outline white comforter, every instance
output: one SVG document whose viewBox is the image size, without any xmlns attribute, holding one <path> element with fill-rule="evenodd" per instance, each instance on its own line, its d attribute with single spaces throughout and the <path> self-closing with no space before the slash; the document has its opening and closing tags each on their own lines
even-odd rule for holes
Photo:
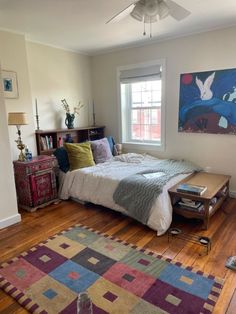
<svg viewBox="0 0 236 314">
<path fill-rule="evenodd" d="M 60 174 L 60 182 L 59 197 L 62 199 L 69 199 L 70 197 L 100 205 L 110 208 L 128 215 L 130 214 L 125 209 L 113 202 L 113 194 L 120 180 L 135 173 L 151 168 L 152 164 L 156 165 L 157 159 L 147 155 L 134 154 L 130 153 L 115 157 L 111 160 L 95 166 L 76 170 L 69 172 Z M 151 228 L 157 231 L 157 235 L 162 235 L 170 226 L 172 219 L 172 209 L 168 193 L 169 188 L 188 175 L 184 174 L 173 178 L 164 186 L 163 191 L 156 200 L 151 209 L 147 225 Z"/>
</svg>

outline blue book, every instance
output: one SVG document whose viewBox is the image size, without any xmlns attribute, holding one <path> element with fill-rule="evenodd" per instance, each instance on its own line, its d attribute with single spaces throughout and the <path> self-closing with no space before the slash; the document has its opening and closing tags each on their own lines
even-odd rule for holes
<svg viewBox="0 0 236 314">
<path fill-rule="evenodd" d="M 207 187 L 206 186 L 194 185 L 186 183 L 181 183 L 183 184 L 179 184 L 177 188 L 177 192 L 188 193 L 196 195 L 202 195 L 207 189 Z"/>
</svg>

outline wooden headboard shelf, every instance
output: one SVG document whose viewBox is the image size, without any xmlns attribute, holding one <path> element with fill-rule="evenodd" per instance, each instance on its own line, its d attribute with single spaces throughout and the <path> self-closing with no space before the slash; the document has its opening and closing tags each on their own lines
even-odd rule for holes
<svg viewBox="0 0 236 314">
<path fill-rule="evenodd" d="M 40 130 L 35 130 L 37 149 L 37 155 L 51 155 L 55 149 L 63 145 L 63 143 L 67 142 L 70 137 L 74 143 L 78 143 L 88 141 L 100 139 L 104 137 L 104 132 L 105 126 L 93 126 L 89 127 L 83 127 L 71 129 L 62 129 Z"/>
</svg>

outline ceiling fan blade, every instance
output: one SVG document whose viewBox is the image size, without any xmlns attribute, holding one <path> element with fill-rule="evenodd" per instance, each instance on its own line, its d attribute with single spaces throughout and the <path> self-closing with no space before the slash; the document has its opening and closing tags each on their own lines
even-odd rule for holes
<svg viewBox="0 0 236 314">
<path fill-rule="evenodd" d="M 164 0 L 169 8 L 169 14 L 174 18 L 179 21 L 185 18 L 191 14 L 192 13 L 181 6 L 179 5 L 175 2 L 171 0 Z"/>
<path fill-rule="evenodd" d="M 124 18 L 129 15 L 134 8 L 136 3 L 138 2 L 136 0 L 135 2 L 131 4 L 127 7 L 115 15 L 106 22 L 106 24 L 110 23 L 111 22 L 118 22 Z"/>
</svg>

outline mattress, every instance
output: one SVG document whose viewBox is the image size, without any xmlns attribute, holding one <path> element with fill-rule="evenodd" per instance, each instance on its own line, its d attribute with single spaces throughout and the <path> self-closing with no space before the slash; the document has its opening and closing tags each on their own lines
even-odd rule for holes
<svg viewBox="0 0 236 314">
<path fill-rule="evenodd" d="M 64 200 L 71 198 L 86 202 L 90 202 L 96 204 L 118 211 L 129 216 L 129 212 L 114 202 L 113 198 L 113 194 L 121 180 L 126 177 L 157 166 L 157 162 L 161 160 L 148 155 L 143 155 L 131 153 L 115 157 L 107 162 L 90 167 L 67 172 L 67 173 L 60 172 L 59 177 L 60 186 L 59 191 L 59 197 Z M 147 225 L 152 229 L 157 231 L 158 236 L 164 234 L 171 224 L 172 218 L 172 207 L 168 193 L 168 189 L 190 174 L 182 174 L 174 177 L 163 187 L 163 191 L 156 199 L 151 209 Z"/>
</svg>

